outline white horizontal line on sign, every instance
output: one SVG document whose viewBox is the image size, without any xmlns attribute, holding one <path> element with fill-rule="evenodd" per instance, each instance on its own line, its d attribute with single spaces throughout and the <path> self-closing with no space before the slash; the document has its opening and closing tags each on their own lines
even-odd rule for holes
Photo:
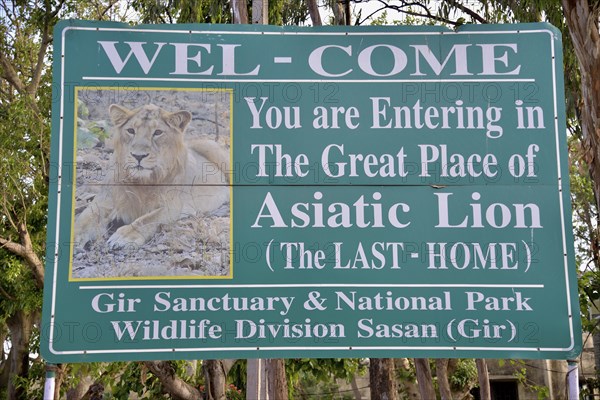
<svg viewBox="0 0 600 400">
<path fill-rule="evenodd" d="M 416 33 L 414 32 L 403 32 L 359 31 L 353 32 L 343 31 L 339 32 L 315 31 L 295 31 L 283 32 L 278 30 L 272 31 L 244 31 L 242 35 L 265 35 L 312 36 L 415 36 L 421 36 L 425 35 L 429 36 L 442 35 L 481 35 L 514 34 L 543 33 L 548 34 L 553 38 L 554 32 L 548 29 L 534 29 L 530 30 L 494 30 L 478 32 L 469 30 L 459 31 L 444 30 L 428 32 L 426 31 Z M 195 30 L 152 29 L 143 29 L 147 33 L 163 33 L 186 34 L 215 35 L 239 35 L 242 33 L 235 31 Z M 71 26 L 66 28 L 63 32 L 63 38 L 67 31 L 72 30 L 118 32 L 122 31 L 133 32 L 139 32 L 138 28 L 132 27 L 120 28 Z"/>
<path fill-rule="evenodd" d="M 80 286 L 80 290 L 95 290 L 118 289 L 162 289 L 167 288 L 174 289 L 207 288 L 310 288 L 321 287 L 319 288 L 329 287 L 334 288 L 339 287 L 362 288 L 419 288 L 428 287 L 451 288 L 540 288 L 544 288 L 544 284 L 325 284 L 312 283 L 308 284 L 251 284 L 229 285 L 179 285 L 175 286 L 171 285 L 114 285 L 92 286 Z"/>
<path fill-rule="evenodd" d="M 80 350 L 57 352 L 57 354 L 71 355 L 76 354 L 104 354 L 117 353 L 121 354 L 136 353 L 168 353 L 198 351 L 198 352 L 239 351 L 301 351 L 318 351 L 327 350 L 336 351 L 345 350 L 354 351 L 377 350 L 414 350 L 421 351 L 432 350 L 455 351 L 526 351 L 530 352 L 551 351 L 566 351 L 571 350 L 572 346 L 567 348 L 547 348 L 525 347 L 479 347 L 457 346 L 425 346 L 421 347 L 407 346 L 291 346 L 287 347 L 283 346 L 273 346 L 269 347 L 224 347 L 212 348 L 208 347 L 194 348 L 170 348 L 148 349 L 120 349 L 98 350 L 90 350 L 82 351 Z"/>
<path fill-rule="evenodd" d="M 115 77 L 85 76 L 81 79 L 91 81 L 135 81 L 158 82 L 209 82 L 211 83 L 216 82 L 255 83 L 269 82 L 286 83 L 365 83 L 369 84 L 378 83 L 463 83 L 474 82 L 481 83 L 504 82 L 512 82 L 516 83 L 523 82 L 535 82 L 534 78 L 510 79 L 390 79 L 384 80 L 370 79 L 217 79 L 195 78 L 166 78 L 162 77 L 158 78 L 136 77 Z"/>
<path fill-rule="evenodd" d="M 274 57 L 274 63 L 292 63 L 292 57 Z"/>
</svg>

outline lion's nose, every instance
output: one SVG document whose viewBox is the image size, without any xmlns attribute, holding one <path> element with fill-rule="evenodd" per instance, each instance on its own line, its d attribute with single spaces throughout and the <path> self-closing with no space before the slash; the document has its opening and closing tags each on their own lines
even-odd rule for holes
<svg viewBox="0 0 600 400">
<path fill-rule="evenodd" d="M 135 158 L 138 162 L 138 163 L 142 163 L 140 162 L 150 154 L 147 153 L 143 154 L 139 154 L 131 153 L 131 156 Z"/>
</svg>

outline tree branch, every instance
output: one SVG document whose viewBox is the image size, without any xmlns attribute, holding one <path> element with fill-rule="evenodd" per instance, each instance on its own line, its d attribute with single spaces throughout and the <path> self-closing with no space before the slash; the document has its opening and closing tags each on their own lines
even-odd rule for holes
<svg viewBox="0 0 600 400">
<path fill-rule="evenodd" d="M 0 74 L 12 87 L 20 93 L 25 92 L 25 86 L 19 77 L 10 60 L 8 59 L 6 54 L 0 49 L 0 65 L 1 69 Z"/>
<path fill-rule="evenodd" d="M 361 21 L 359 20 L 356 25 L 361 25 L 372 17 L 376 14 L 388 8 L 387 5 L 386 5 L 379 8 L 371 13 Z"/>
<path fill-rule="evenodd" d="M 9 208 L 7 204 L 7 201 L 6 196 L 3 196 L 3 207 L 4 216 L 8 221 L 8 222 L 14 230 L 18 230 L 18 228 L 12 216 L 13 207 L 12 206 L 10 211 Z"/>
<path fill-rule="evenodd" d="M 195 388 L 176 375 L 174 369 L 168 361 L 147 361 L 143 363 L 161 382 L 165 389 L 172 395 L 173 399 L 184 399 L 188 400 L 193 399 L 201 400 L 201 396 L 199 390 Z"/>
<path fill-rule="evenodd" d="M 455 0 L 449 0 L 448 2 L 453 6 L 458 9 L 462 12 L 470 16 L 478 22 L 482 24 L 487 24 L 488 22 L 487 20 L 471 9 L 460 3 Z"/>
<path fill-rule="evenodd" d="M 33 248 L 30 236 L 24 223 L 20 223 L 18 227 L 19 229 L 19 234 L 21 243 L 14 242 L 5 238 L 0 237 L 0 247 L 3 248 L 16 255 L 23 258 L 33 273 L 37 287 L 41 289 L 43 288 L 44 280 L 44 270 L 42 262 L 34 251 Z"/>
<path fill-rule="evenodd" d="M 4 14 L 14 26 L 16 19 L 14 12 L 14 1 L 11 1 L 10 4 L 12 7 L 12 12 L 9 8 L 9 6 L 5 0 L 2 0 L 1 5 L 2 10 L 4 11 Z"/>
<path fill-rule="evenodd" d="M 17 300 L 16 299 L 16 298 L 12 296 L 7 292 L 5 290 L 1 285 L 0 287 L 0 295 L 1 295 L 7 299 L 13 301 Z"/>
<path fill-rule="evenodd" d="M 457 25 L 459 24 L 455 21 L 435 15 L 424 5 L 416 2 L 406 3 L 408 2 L 403 2 L 399 5 L 392 5 L 383 0 L 377 0 L 382 4 L 384 9 L 391 9 L 404 14 L 422 18 L 432 19 L 432 20 L 445 23 L 451 25 Z M 409 10 L 413 6 L 418 6 L 425 11 L 422 13 Z"/>
<path fill-rule="evenodd" d="M 66 0 L 60 0 L 54 11 L 52 11 L 49 15 L 50 19 L 52 19 L 56 17 L 62 8 L 65 3 Z"/>
<path fill-rule="evenodd" d="M 50 26 L 46 25 L 43 30 L 42 35 L 40 46 L 38 50 L 37 58 L 36 63 L 32 77 L 31 81 L 27 88 L 27 92 L 29 96 L 33 98 L 38 90 L 44 68 L 47 49 L 52 40 L 52 38 L 49 32 Z"/>
<path fill-rule="evenodd" d="M 106 14 L 113 6 L 119 2 L 119 0 L 111 0 L 103 10 L 103 11 L 99 13 L 98 18 L 100 20 L 102 20 Z"/>
</svg>

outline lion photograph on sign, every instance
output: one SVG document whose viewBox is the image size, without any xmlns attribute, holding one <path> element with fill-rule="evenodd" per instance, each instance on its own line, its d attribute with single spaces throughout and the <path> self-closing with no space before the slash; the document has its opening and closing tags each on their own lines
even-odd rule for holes
<svg viewBox="0 0 600 400">
<path fill-rule="evenodd" d="M 71 279 L 109 279 L 196 278 L 227 277 L 231 275 L 229 262 L 230 202 L 229 178 L 231 121 L 231 95 L 229 91 L 120 89 L 100 88 L 78 88 L 77 93 L 76 128 L 76 171 L 73 237 L 73 255 L 70 274 Z"/>
</svg>

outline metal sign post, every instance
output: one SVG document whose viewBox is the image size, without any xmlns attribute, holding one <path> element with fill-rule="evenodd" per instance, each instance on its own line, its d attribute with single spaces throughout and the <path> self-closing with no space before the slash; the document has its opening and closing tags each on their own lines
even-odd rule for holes
<svg viewBox="0 0 600 400">
<path fill-rule="evenodd" d="M 55 386 L 56 370 L 56 366 L 51 364 L 46 364 L 46 373 L 44 387 L 44 394 L 43 396 L 44 400 L 54 400 L 55 396 Z"/>
<path fill-rule="evenodd" d="M 568 392 L 568 400 L 579 400 L 579 377 L 578 362 L 575 360 L 568 360 L 567 384 Z"/>
</svg>

